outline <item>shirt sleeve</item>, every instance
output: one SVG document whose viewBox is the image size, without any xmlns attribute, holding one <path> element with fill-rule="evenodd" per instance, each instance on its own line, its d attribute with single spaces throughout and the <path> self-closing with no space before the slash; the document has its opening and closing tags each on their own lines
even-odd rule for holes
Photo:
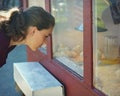
<svg viewBox="0 0 120 96">
<path fill-rule="evenodd" d="M 10 39 L 6 37 L 3 31 L 0 31 L 0 67 L 1 67 L 6 63 L 6 59 L 8 54 L 9 45 L 10 41 Z"/>
</svg>

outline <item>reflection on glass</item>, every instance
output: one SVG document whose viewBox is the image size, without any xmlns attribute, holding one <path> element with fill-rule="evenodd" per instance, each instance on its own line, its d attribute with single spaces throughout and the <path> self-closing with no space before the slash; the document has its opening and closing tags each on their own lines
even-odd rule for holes
<svg viewBox="0 0 120 96">
<path fill-rule="evenodd" d="M 120 42 L 119 44 L 120 38 L 120 15 L 117 15 L 120 11 L 117 5 L 118 5 L 120 4 L 120 1 L 114 0 L 95 0 L 93 8 L 94 11 L 92 12 L 96 12 L 93 14 L 95 15 L 93 19 L 94 24 L 93 29 L 94 27 L 93 33 L 94 37 L 93 41 L 94 47 L 94 68 L 94 86 L 98 89 L 100 90 L 108 96 L 120 96 Z M 114 5 L 115 3 L 116 5 Z"/>
<path fill-rule="evenodd" d="M 84 76 L 83 75 L 83 0 L 51 0 L 52 8 L 52 14 L 55 16 L 56 20 L 56 24 L 54 29 L 53 38 L 53 52 L 54 58 L 55 58 L 61 62 L 66 66 L 68 67 L 80 75 Z"/>
<path fill-rule="evenodd" d="M 39 49 L 39 51 L 40 51 L 45 54 L 47 54 L 47 44 L 43 44 Z"/>
</svg>

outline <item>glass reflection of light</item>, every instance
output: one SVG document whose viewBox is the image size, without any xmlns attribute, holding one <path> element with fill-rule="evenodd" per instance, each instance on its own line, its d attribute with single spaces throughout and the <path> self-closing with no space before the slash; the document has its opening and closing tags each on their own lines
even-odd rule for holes
<svg viewBox="0 0 120 96">
<path fill-rule="evenodd" d="M 57 5 L 62 6 L 66 5 L 64 4 L 66 3 L 61 2 Z"/>
</svg>

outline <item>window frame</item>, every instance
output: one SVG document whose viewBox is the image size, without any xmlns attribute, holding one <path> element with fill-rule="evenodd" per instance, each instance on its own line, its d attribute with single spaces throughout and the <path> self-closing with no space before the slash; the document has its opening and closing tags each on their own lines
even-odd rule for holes
<svg viewBox="0 0 120 96">
<path fill-rule="evenodd" d="M 53 75 L 65 86 L 65 96 L 81 96 L 79 95 L 88 96 L 105 96 L 105 94 L 95 88 L 94 89 L 93 82 L 93 34 L 92 29 L 93 31 L 93 27 L 92 22 L 93 24 L 92 17 L 93 19 L 92 12 L 92 1 L 94 0 L 83 0 L 83 10 L 84 28 L 84 38 L 83 42 L 84 62 L 84 75 L 83 79 L 80 75 L 78 75 L 74 72 L 53 58 L 52 45 L 52 36 L 50 36 L 48 37 L 47 46 L 47 54 L 45 54 L 41 52 L 38 50 L 36 52 L 32 52 L 28 47 L 27 49 L 28 57 L 28 61 L 37 61 L 41 64 Z M 45 0 L 45 7 L 48 12 L 51 12 L 51 0 Z M 74 83 L 74 87 L 73 85 Z"/>
</svg>

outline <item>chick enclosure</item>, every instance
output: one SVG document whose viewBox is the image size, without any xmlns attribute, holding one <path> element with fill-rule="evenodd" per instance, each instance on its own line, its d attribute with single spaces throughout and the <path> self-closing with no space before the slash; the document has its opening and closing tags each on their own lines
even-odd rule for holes
<svg viewBox="0 0 120 96">
<path fill-rule="evenodd" d="M 73 0 L 67 1 L 69 0 L 51 0 L 52 4 L 52 14 L 55 16 L 56 20 L 56 24 L 53 35 L 53 52 L 54 58 L 55 58 L 61 62 L 68 67 L 69 67 L 74 71 L 79 74 L 83 76 L 83 43 L 83 0 Z"/>
<path fill-rule="evenodd" d="M 116 12 L 120 10 L 116 10 L 114 9 L 120 6 L 118 5 L 120 2 L 115 1 L 111 0 L 95 0 L 94 3 L 95 6 L 93 6 L 94 19 L 93 19 L 94 24 L 93 33 L 93 50 L 94 58 L 93 56 L 94 66 L 94 80 L 93 82 L 95 87 L 100 90 L 104 93 L 109 96 L 120 96 L 120 74 L 120 42 L 119 44 L 120 37 L 120 33 L 119 29 L 120 25 L 119 22 L 117 25 L 114 21 L 114 15 L 118 13 L 113 14 L 112 11 Z"/>
</svg>

